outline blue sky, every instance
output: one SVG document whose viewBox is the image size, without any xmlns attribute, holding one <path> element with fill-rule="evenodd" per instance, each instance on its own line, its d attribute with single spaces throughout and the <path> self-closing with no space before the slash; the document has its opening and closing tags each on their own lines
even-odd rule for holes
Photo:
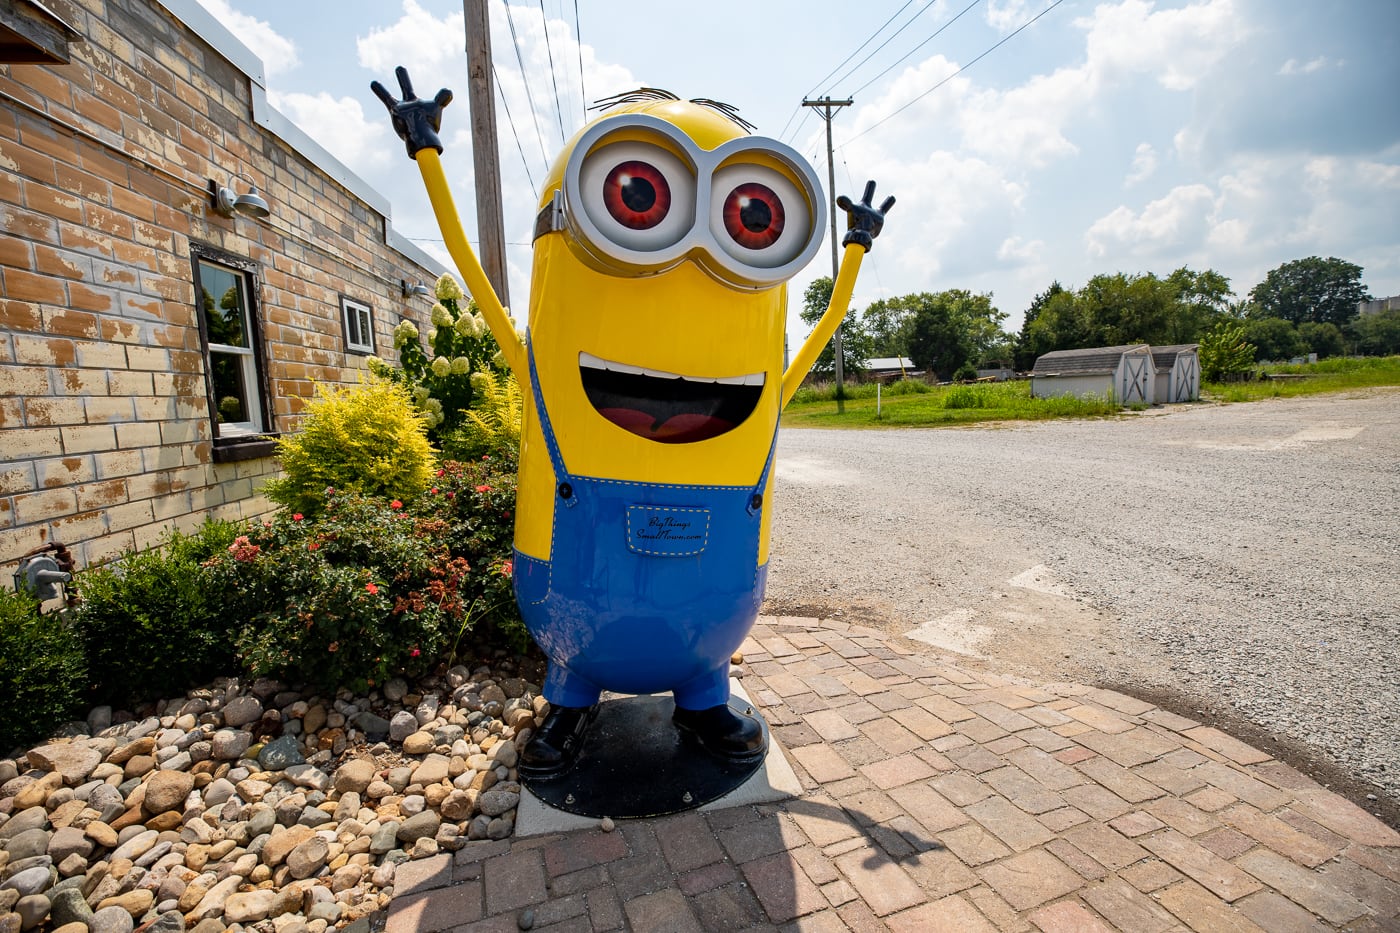
<svg viewBox="0 0 1400 933">
<path fill-rule="evenodd" d="M 853 304 L 857 309 L 880 297 L 954 288 L 990 293 L 1014 332 L 1031 298 L 1055 280 L 1075 289 L 1098 273 L 1168 273 L 1182 265 L 1224 273 L 1241 299 L 1277 264 L 1311 255 L 1336 256 L 1363 266 L 1365 284 L 1376 297 L 1400 294 L 1400 5 L 1387 0 L 923 0 L 859 3 L 711 0 L 703 4 L 577 1 L 545 0 L 491 1 L 494 64 L 515 129 L 497 102 L 512 303 L 523 311 L 527 300 L 535 193 L 547 163 L 583 121 L 582 102 L 645 85 L 732 103 L 762 133 L 792 143 L 826 176 L 824 125 L 798 106 L 805 94 L 855 98 L 834 120 L 836 193 L 857 194 L 867 177 L 899 200 L 860 277 Z M 458 96 L 444 114 L 444 163 L 473 243 L 473 186 L 461 0 L 199 0 L 264 60 L 271 102 L 392 201 L 394 227 L 447 261 L 419 177 L 367 85 L 376 78 L 393 87 L 393 66 L 407 64 L 421 96 L 449 86 Z M 791 330 L 804 286 L 830 270 L 828 247 L 790 284 Z"/>
</svg>

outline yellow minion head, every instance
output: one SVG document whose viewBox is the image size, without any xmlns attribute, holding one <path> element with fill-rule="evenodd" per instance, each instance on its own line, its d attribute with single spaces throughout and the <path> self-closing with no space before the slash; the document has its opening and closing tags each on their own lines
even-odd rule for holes
<svg viewBox="0 0 1400 933">
<path fill-rule="evenodd" d="M 819 249 L 825 218 L 824 200 L 814 172 L 798 153 L 775 140 L 753 137 L 720 105 L 630 94 L 571 139 L 550 170 L 538 215 L 528 325 L 540 393 L 571 472 L 645 482 L 753 483 L 771 446 L 779 413 L 788 281 Z M 548 468 L 539 458 L 523 457 L 522 483 L 533 466 Z"/>
</svg>

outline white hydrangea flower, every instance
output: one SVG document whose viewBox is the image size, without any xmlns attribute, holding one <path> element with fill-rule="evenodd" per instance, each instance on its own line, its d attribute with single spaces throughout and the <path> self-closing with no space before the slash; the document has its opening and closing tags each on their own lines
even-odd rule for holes
<svg viewBox="0 0 1400 933">
<path fill-rule="evenodd" d="M 472 370 L 470 362 L 466 357 L 458 356 L 451 361 L 451 370 L 452 374 L 459 375 L 468 373 Z"/>
<path fill-rule="evenodd" d="M 413 388 L 413 396 L 415 404 L 420 407 L 425 407 L 430 396 L 430 392 L 426 387 L 418 386 Z"/>
<path fill-rule="evenodd" d="M 449 274 L 445 274 L 437 280 L 435 287 L 435 295 L 440 300 L 461 300 L 464 296 L 462 289 L 455 279 Z"/>
<path fill-rule="evenodd" d="M 472 315 L 467 314 L 463 314 L 457 318 L 454 324 L 454 329 L 458 335 L 464 338 L 472 338 L 475 334 Z"/>
<path fill-rule="evenodd" d="M 446 377 L 451 371 L 452 366 L 451 362 L 448 358 L 440 356 L 434 359 L 431 364 L 431 369 L 434 375 L 440 378 Z"/>
<path fill-rule="evenodd" d="M 446 307 L 439 303 L 435 303 L 431 310 L 431 321 L 435 326 L 440 328 L 449 326 L 454 322 L 451 314 Z"/>
</svg>

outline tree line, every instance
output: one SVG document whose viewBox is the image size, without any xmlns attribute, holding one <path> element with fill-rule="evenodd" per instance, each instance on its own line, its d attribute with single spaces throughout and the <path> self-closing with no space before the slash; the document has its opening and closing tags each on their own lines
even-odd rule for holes
<svg viewBox="0 0 1400 933">
<path fill-rule="evenodd" d="M 1015 335 L 1000 327 L 1007 316 L 992 303 L 992 294 L 953 289 L 877 300 L 843 323 L 843 371 L 862 374 L 872 358 L 907 357 L 919 369 L 946 380 L 974 377 L 977 369 L 1007 367 L 1028 371 L 1039 356 L 1050 351 L 1145 343 L 1158 346 L 1202 343 L 1203 361 L 1225 366 L 1224 372 L 1248 367 L 1257 361 L 1285 360 L 1315 352 L 1319 358 L 1341 355 L 1387 355 L 1400 353 L 1400 308 L 1359 315 L 1358 303 L 1372 299 L 1362 282 L 1362 268 L 1343 259 L 1311 257 L 1286 262 L 1271 271 L 1242 299 L 1237 298 L 1227 277 L 1214 270 L 1196 271 L 1183 267 L 1162 278 L 1152 273 L 1096 275 L 1075 291 L 1055 281 L 1033 298 Z M 832 279 L 825 277 L 812 282 L 803 295 L 802 321 L 814 325 L 829 301 Z M 832 371 L 833 353 L 828 344 L 813 370 Z"/>
</svg>

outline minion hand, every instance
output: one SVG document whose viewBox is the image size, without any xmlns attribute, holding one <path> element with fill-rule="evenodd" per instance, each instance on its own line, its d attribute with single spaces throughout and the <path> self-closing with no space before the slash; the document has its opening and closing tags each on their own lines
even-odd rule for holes
<svg viewBox="0 0 1400 933">
<path fill-rule="evenodd" d="M 837 205 L 847 212 L 848 228 L 842 242 L 843 247 L 853 244 L 861 246 L 867 253 L 872 247 L 873 241 L 881 232 L 885 216 L 897 200 L 892 196 L 887 197 L 878 209 L 871 207 L 876 185 L 873 180 L 867 182 L 862 200 L 859 204 L 853 203 L 845 194 L 837 198 Z"/>
<path fill-rule="evenodd" d="M 396 132 L 405 142 L 408 154 L 415 159 L 418 151 L 431 147 L 441 154 L 443 147 L 437 135 L 441 123 L 442 109 L 453 100 L 453 93 L 444 87 L 432 100 L 419 100 L 414 93 L 407 70 L 400 65 L 395 71 L 403 96 L 403 101 L 397 101 L 379 81 L 371 82 L 371 89 L 385 105 L 391 116 L 392 124 Z"/>
</svg>

